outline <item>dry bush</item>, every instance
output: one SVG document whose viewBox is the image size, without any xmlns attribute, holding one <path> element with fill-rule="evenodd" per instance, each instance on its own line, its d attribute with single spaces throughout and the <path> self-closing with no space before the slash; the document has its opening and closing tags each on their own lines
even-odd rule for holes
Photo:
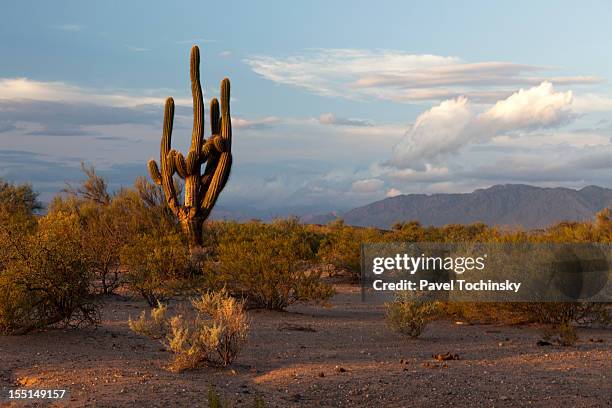
<svg viewBox="0 0 612 408">
<path fill-rule="evenodd" d="M 148 320 L 144 312 L 137 321 L 129 321 L 130 328 L 134 331 L 152 338 L 162 339 L 163 344 L 176 355 L 169 367 L 172 371 L 179 371 L 196 368 L 203 365 L 226 366 L 232 363 L 236 358 L 246 340 L 249 329 L 249 323 L 243 303 L 230 296 L 224 291 L 206 293 L 199 298 L 191 301 L 196 315 L 190 318 L 183 314 L 167 317 L 167 310 L 165 305 L 151 311 L 151 316 Z"/>
<path fill-rule="evenodd" d="M 167 313 L 167 306 L 160 302 L 156 308 L 151 309 L 150 314 L 150 318 L 146 318 L 146 313 L 144 310 L 136 321 L 129 318 L 128 323 L 129 326 L 132 331 L 150 338 L 158 340 L 164 338 L 168 332 L 169 327 L 166 315 Z"/>
<path fill-rule="evenodd" d="M 562 323 L 550 326 L 543 329 L 543 339 L 563 346 L 571 346 L 575 345 L 578 340 L 578 335 L 574 326 L 567 322 Z"/>
<path fill-rule="evenodd" d="M 440 316 L 440 303 L 435 301 L 431 301 L 408 296 L 405 294 L 399 294 L 393 302 L 385 303 L 387 324 L 394 330 L 402 334 L 415 338 L 421 334 L 426 325 Z"/>
<path fill-rule="evenodd" d="M 127 269 L 125 280 L 130 289 L 142 296 L 152 308 L 160 302 L 179 292 L 190 284 L 191 264 L 189 248 L 182 235 L 178 232 L 171 232 L 166 234 L 143 234 L 132 238 L 122 247 L 120 255 L 121 264 Z"/>
<path fill-rule="evenodd" d="M 99 321 L 98 306 L 93 299 L 91 289 L 92 275 L 88 258 L 83 249 L 78 220 L 74 215 L 62 213 L 54 213 L 41 218 L 33 229 L 27 225 L 17 225 L 13 216 L 10 223 L 0 225 L 0 240 L 3 244 L 1 249 L 3 254 L 0 264 L 0 332 L 7 334 L 17 334 L 56 325 L 71 326 L 79 326 L 85 324 L 95 324 Z"/>
<path fill-rule="evenodd" d="M 324 301 L 333 295 L 333 288 L 321 280 L 322 270 L 313 268 L 319 237 L 305 228 L 294 219 L 276 221 L 270 224 L 251 222 L 243 224 L 228 223 L 221 234 L 218 249 L 218 262 L 209 262 L 205 271 L 212 287 L 225 287 L 233 294 L 246 300 L 249 306 L 280 310 L 297 301 Z"/>
</svg>

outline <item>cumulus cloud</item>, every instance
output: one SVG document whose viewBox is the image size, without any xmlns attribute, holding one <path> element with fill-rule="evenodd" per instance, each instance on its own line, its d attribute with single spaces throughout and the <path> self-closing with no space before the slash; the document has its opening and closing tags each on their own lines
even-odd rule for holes
<svg viewBox="0 0 612 408">
<path fill-rule="evenodd" d="M 536 85 L 546 80 L 565 85 L 598 83 L 602 79 L 592 76 L 552 76 L 543 74 L 547 68 L 532 65 L 493 61 L 470 63 L 456 57 L 432 55 L 416 55 L 398 51 L 382 50 L 378 51 L 351 49 L 317 49 L 300 54 L 283 57 L 263 56 L 252 56 L 244 61 L 260 76 L 277 83 L 297 87 L 319 95 L 343 97 L 353 99 L 368 99 L 375 98 L 403 102 L 436 101 L 466 96 L 478 102 L 498 100 L 509 95 L 518 87 Z"/>
<path fill-rule="evenodd" d="M 325 113 L 319 116 L 319 123 L 327 125 L 351 126 L 362 127 L 368 127 L 373 125 L 369 122 L 364 120 L 358 119 L 354 119 L 338 117 L 332 113 Z"/>
<path fill-rule="evenodd" d="M 390 164 L 401 169 L 423 169 L 427 163 L 451 152 L 456 152 L 464 146 L 477 142 L 486 142 L 497 136 L 513 132 L 560 126 L 575 118 L 571 108 L 573 98 L 571 92 L 556 92 L 550 82 L 544 82 L 537 86 L 526 90 L 522 89 L 480 113 L 473 107 L 468 99 L 464 97 L 444 101 L 421 114 L 394 149 Z"/>
<path fill-rule="evenodd" d="M 574 110 L 579 113 L 592 112 L 612 112 L 612 97 L 590 93 L 584 93 L 586 94 L 576 95 L 573 105 Z"/>
</svg>

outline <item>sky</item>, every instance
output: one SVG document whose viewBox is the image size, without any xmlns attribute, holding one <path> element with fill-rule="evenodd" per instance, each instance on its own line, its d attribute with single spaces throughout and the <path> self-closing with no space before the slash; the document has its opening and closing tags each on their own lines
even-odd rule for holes
<svg viewBox="0 0 612 408">
<path fill-rule="evenodd" d="M 13 182 L 30 182 L 46 201 L 70 182 L 81 179 L 80 162 L 95 166 L 114 189 L 131 185 L 137 176 L 146 174 L 146 160 L 158 157 L 164 98 L 172 95 L 177 103 L 173 147 L 186 151 L 193 121 L 188 69 L 190 46 L 198 44 L 202 57 L 201 73 L 205 100 L 217 95 L 222 77 L 231 78 L 234 168 L 217 206 L 234 214 L 259 217 L 340 211 L 399 194 L 467 192 L 497 184 L 517 183 L 575 188 L 593 184 L 612 188 L 612 58 L 608 47 L 612 34 L 612 3 L 608 2 L 521 1 L 504 2 L 402 1 L 176 1 L 22 1 L 3 4 L 0 28 L 0 177 Z"/>
</svg>

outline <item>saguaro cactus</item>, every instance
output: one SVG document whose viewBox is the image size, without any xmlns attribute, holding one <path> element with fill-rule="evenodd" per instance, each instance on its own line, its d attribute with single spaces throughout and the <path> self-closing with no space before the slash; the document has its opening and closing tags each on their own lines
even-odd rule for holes
<svg viewBox="0 0 612 408">
<path fill-rule="evenodd" d="M 217 99 L 213 98 L 210 103 L 210 119 L 211 135 L 208 139 L 204 139 L 204 106 L 199 73 L 200 56 L 198 46 L 193 46 L 191 50 L 190 63 L 190 71 L 194 118 L 191 145 L 186 158 L 179 152 L 171 148 L 171 139 L 174 115 L 174 101 L 172 97 L 167 98 L 165 105 L 163 128 L 160 151 L 160 168 L 153 159 L 148 162 L 150 176 L 155 183 L 162 186 L 167 203 L 180 222 L 182 227 L 189 237 L 192 248 L 202 246 L 202 227 L 205 220 L 209 215 L 228 179 L 232 163 L 231 145 L 232 141 L 232 134 L 230 112 L 230 82 L 228 78 L 222 79 L 220 90 L 221 108 Z M 185 180 L 183 205 L 179 202 L 173 179 L 175 173 Z M 206 162 L 203 174 L 200 167 Z"/>
</svg>

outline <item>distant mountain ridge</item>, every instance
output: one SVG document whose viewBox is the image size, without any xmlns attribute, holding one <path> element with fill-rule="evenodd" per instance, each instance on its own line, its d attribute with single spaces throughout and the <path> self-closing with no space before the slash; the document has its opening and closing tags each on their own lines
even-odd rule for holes
<svg viewBox="0 0 612 408">
<path fill-rule="evenodd" d="M 372 226 L 380 228 L 390 228 L 395 222 L 416 220 L 427 226 L 439 226 L 452 223 L 465 224 L 481 222 L 491 225 L 508 226 L 521 226 L 529 229 L 545 227 L 560 221 L 582 221 L 592 219 L 597 212 L 612 205 L 612 189 L 595 186 L 587 186 L 578 190 L 560 187 L 552 188 L 545 188 L 519 184 L 494 185 L 489 188 L 476 190 L 472 193 L 450 194 L 408 194 L 385 199 L 338 214 L 330 214 L 308 217 L 303 220 L 310 223 L 326 223 L 335 218 L 340 217 L 349 225 L 362 226 Z"/>
</svg>

